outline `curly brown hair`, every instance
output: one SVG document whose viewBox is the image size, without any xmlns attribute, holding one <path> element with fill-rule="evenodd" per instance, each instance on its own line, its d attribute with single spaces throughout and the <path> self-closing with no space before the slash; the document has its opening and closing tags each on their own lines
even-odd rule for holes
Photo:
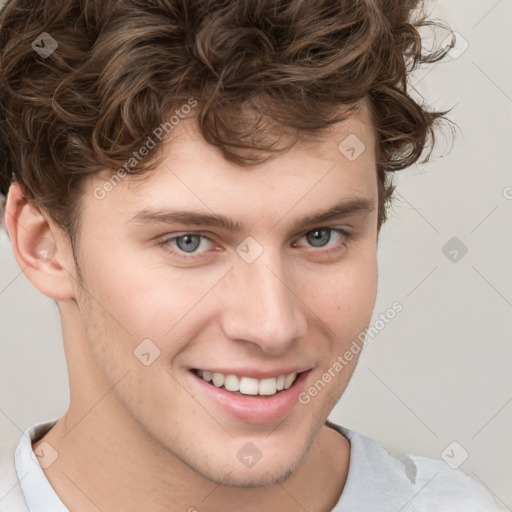
<svg viewBox="0 0 512 512">
<path fill-rule="evenodd" d="M 0 13 L 0 188 L 5 195 L 12 180 L 20 184 L 25 194 L 73 239 L 79 228 L 81 185 L 85 177 L 106 169 L 114 171 L 124 165 L 176 108 L 195 98 L 194 116 L 205 141 L 220 148 L 227 159 L 247 167 L 287 150 L 302 137 L 313 137 L 352 114 L 360 99 L 368 102 L 377 137 L 377 173 L 379 189 L 379 228 L 386 218 L 386 206 L 394 191 L 390 174 L 416 162 L 430 141 L 433 145 L 436 125 L 448 113 L 431 111 L 411 98 L 407 77 L 419 64 L 439 61 L 451 46 L 424 53 L 418 27 L 438 24 L 428 20 L 418 0 L 61 0 L 8 0 Z M 158 161 L 161 145 L 129 169 L 131 174 L 140 176 Z M 59 46 L 51 55 L 41 54 L 33 44 L 40 39 Z"/>
</svg>

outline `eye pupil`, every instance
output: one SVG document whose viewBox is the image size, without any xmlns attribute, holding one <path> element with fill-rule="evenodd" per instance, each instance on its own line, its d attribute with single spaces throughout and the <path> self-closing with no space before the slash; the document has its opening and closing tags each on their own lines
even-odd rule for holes
<svg viewBox="0 0 512 512">
<path fill-rule="evenodd" d="M 200 237 L 196 235 L 185 235 L 180 237 L 176 238 L 176 243 L 180 250 L 184 250 L 186 252 L 193 252 L 199 247 L 200 243 Z M 183 247 L 180 243 L 181 240 L 186 240 L 185 244 Z M 196 243 L 194 244 L 192 240 L 192 239 L 196 239 Z"/>
<path fill-rule="evenodd" d="M 316 247 L 322 246 L 330 240 L 330 230 L 327 228 L 322 228 L 320 229 L 316 229 L 310 232 L 313 236 L 308 235 L 308 242 L 312 242 L 312 244 Z M 327 233 L 327 235 L 317 235 L 320 233 Z M 319 240 L 321 244 L 317 245 L 317 243 Z"/>
</svg>

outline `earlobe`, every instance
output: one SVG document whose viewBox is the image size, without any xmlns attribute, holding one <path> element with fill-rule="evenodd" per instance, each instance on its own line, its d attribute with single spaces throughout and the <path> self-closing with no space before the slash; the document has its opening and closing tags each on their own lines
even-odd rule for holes
<svg viewBox="0 0 512 512">
<path fill-rule="evenodd" d="M 65 300 L 74 298 L 73 276 L 75 272 L 73 259 L 71 255 L 69 244 L 56 226 L 45 218 L 39 208 L 24 196 L 23 191 L 19 184 L 13 183 L 9 190 L 5 207 L 5 224 L 18 265 L 30 282 L 43 294 L 55 300 Z"/>
</svg>

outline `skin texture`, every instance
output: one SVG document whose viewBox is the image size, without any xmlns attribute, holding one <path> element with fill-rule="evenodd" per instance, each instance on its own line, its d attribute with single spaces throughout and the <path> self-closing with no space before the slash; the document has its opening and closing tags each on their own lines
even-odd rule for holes
<svg viewBox="0 0 512 512">
<path fill-rule="evenodd" d="M 69 240 L 37 208 L 23 199 L 18 186 L 12 184 L 6 207 L 6 224 L 18 264 L 37 289 L 59 303 L 71 394 L 69 410 L 33 448 L 47 441 L 60 455 L 44 472 L 61 499 L 71 510 L 148 511 L 180 510 L 215 511 L 234 507 L 244 511 L 330 511 L 342 492 L 348 470 L 350 446 L 345 438 L 323 424 L 344 391 L 357 364 L 358 355 L 306 405 L 298 403 L 287 417 L 263 424 L 252 424 L 237 420 L 204 396 L 188 369 L 214 367 L 272 369 L 301 365 L 311 368 L 304 389 L 313 385 L 370 323 L 377 290 L 377 183 L 375 169 L 375 139 L 366 109 L 358 116 L 335 126 L 315 145 L 299 145 L 257 167 L 242 168 L 224 159 L 219 150 L 205 143 L 191 120 L 181 122 L 172 133 L 174 141 L 165 147 L 165 160 L 143 180 L 124 178 L 100 201 L 92 193 L 107 176 L 97 176 L 84 183 L 84 209 L 75 262 Z M 191 209 L 222 214 L 248 226 L 241 234 L 216 227 L 132 223 L 128 220 L 142 207 Z M 376 208 L 295 231 L 291 226 L 299 218 L 355 196 L 373 200 Z M 189 233 L 205 235 L 192 257 L 176 242 L 158 245 L 167 236 Z M 349 161 L 337 148 L 349 134 L 356 134 L 367 148 L 355 161 Z M 148 337 L 160 349 L 160 356 L 148 367 L 133 355 L 138 345 Z M 251 235 L 264 252 L 250 265 L 236 253 L 237 246 Z M 249 441 L 262 453 L 262 459 L 250 469 L 240 462 L 236 453 Z M 316 242 L 311 231 L 322 227 L 345 228 L 352 234 L 347 238 L 332 231 Z M 50 257 L 37 257 L 37 247 L 50 243 Z M 84 283 L 78 283 L 77 262 Z"/>
</svg>

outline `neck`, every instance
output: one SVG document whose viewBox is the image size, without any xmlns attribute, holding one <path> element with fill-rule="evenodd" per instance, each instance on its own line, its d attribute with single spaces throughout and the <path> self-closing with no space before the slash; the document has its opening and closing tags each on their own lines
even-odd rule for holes
<svg viewBox="0 0 512 512">
<path fill-rule="evenodd" d="M 59 457 L 53 465 L 43 471 L 61 500 L 71 510 L 91 511 L 106 510 L 168 512 L 170 502 L 175 510 L 197 511 L 220 510 L 235 506 L 239 510 L 249 512 L 263 510 L 284 512 L 304 510 L 323 512 L 332 510 L 339 498 L 347 476 L 350 454 L 350 443 L 340 434 L 327 426 L 323 426 L 296 471 L 284 481 L 267 487 L 251 488 L 231 487 L 217 484 L 203 477 L 147 435 L 133 419 L 126 417 L 114 423 L 112 415 L 123 411 L 108 394 L 96 408 L 93 415 L 75 414 L 71 408 L 44 437 L 32 445 L 34 449 L 44 441 L 48 442 L 59 452 Z"/>
</svg>

